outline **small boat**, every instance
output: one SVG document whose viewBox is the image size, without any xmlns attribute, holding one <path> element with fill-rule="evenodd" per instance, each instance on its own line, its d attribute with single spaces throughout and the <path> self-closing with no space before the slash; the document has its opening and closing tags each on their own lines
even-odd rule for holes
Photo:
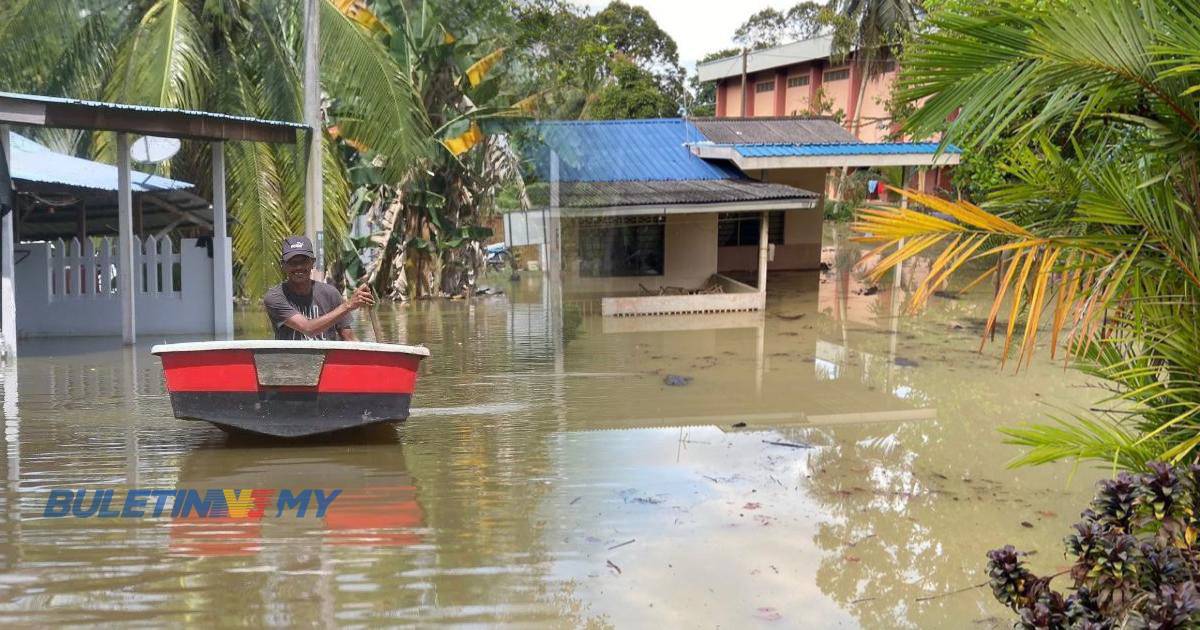
<svg viewBox="0 0 1200 630">
<path fill-rule="evenodd" d="M 242 431 L 278 437 L 301 437 L 385 422 L 398 422 L 407 419 L 420 360 L 430 355 L 426 347 L 362 342 L 257 340 L 253 341 L 219 341 L 155 345 L 150 351 L 161 359 L 175 418 L 207 421 L 227 430 Z"/>
</svg>

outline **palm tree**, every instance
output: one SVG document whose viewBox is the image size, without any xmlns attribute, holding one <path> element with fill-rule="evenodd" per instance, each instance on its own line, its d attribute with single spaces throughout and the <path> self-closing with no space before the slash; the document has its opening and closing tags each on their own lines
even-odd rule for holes
<svg viewBox="0 0 1200 630">
<path fill-rule="evenodd" d="M 0 49 L 0 89 L 158 106 L 204 110 L 282 120 L 302 120 L 300 3 L 269 0 L 137 0 L 17 0 L 0 5 L 0 41 L 22 43 Z M 387 176 L 398 180 L 430 147 L 429 125 L 407 75 L 381 42 L 363 6 L 343 0 L 321 0 L 321 85 L 327 104 L 336 104 L 327 121 L 373 148 Z M 285 234 L 303 232 L 303 149 L 236 142 L 229 147 L 229 198 L 235 254 L 243 293 L 256 296 L 277 278 L 276 247 Z M 350 187 L 343 158 L 323 128 L 325 226 L 330 244 L 344 241 Z M 111 134 L 59 134 L 55 146 L 111 159 L 114 152 Z M 198 147 L 186 148 L 169 166 L 179 175 L 204 182 L 209 159 Z"/>
<path fill-rule="evenodd" d="M 1007 429 L 1010 441 L 1027 448 L 1017 465 L 1073 458 L 1138 469 L 1151 459 L 1193 457 L 1200 442 L 1200 123 L 1200 9 L 1191 0 L 1091 0 L 1034 7 L 1019 0 L 1002 0 L 932 15 L 929 33 L 918 38 L 906 56 L 902 79 L 902 99 L 924 104 L 907 122 L 906 130 L 921 136 L 946 128 L 946 139 L 972 151 L 1015 139 L 1002 167 L 1009 177 L 981 206 L 904 192 L 928 210 L 879 208 L 863 211 L 854 229 L 889 253 L 874 271 L 878 275 L 924 250 L 942 249 L 914 300 L 916 307 L 960 271 L 991 259 L 970 286 L 998 272 L 1000 280 L 984 337 L 998 325 L 1004 328 L 1003 357 L 1015 355 L 1017 366 L 1030 362 L 1045 325 L 1052 351 L 1064 346 L 1082 369 L 1098 377 L 1109 394 L 1094 413 L 1073 413 L 1050 424 Z"/>
<path fill-rule="evenodd" d="M 923 12 L 921 0 L 831 0 L 828 8 L 832 13 L 825 18 L 833 23 L 834 51 L 842 55 L 855 54 L 854 62 L 859 65 L 862 75 L 859 86 L 858 103 L 852 125 L 852 133 L 857 136 L 860 130 L 862 105 L 868 80 L 882 71 L 884 62 L 887 56 L 899 50 L 908 36 L 916 31 Z"/>
</svg>

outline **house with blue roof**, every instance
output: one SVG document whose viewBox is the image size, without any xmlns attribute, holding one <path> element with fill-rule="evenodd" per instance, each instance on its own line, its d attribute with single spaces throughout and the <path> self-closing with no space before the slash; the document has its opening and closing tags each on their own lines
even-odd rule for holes
<svg viewBox="0 0 1200 630">
<path fill-rule="evenodd" d="M 820 262 L 823 209 L 829 169 L 901 166 L 921 169 L 958 163 L 959 149 L 924 143 L 862 143 L 832 119 L 814 116 L 742 119 L 671 119 L 538 122 L 532 155 L 539 177 L 551 183 L 548 207 L 506 217 L 506 235 L 510 245 L 552 243 L 553 256 L 544 263 L 561 272 L 563 291 L 600 297 L 604 315 L 616 316 L 701 312 L 755 311 L 764 308 L 768 271 L 818 269 Z M 548 237 L 541 242 L 533 230 L 512 228 L 530 225 L 530 214 Z"/>
</svg>

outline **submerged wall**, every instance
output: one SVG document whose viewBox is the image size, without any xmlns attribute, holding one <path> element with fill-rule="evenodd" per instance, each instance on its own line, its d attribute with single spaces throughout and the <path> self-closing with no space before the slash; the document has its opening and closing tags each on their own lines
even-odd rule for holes
<svg viewBox="0 0 1200 630">
<path fill-rule="evenodd" d="M 14 247 L 18 336 L 29 337 L 122 335 L 122 319 L 118 287 L 116 283 L 118 258 L 115 240 L 101 239 L 99 248 L 93 248 L 90 239 L 81 248 L 79 241 L 21 243 Z M 151 237 L 135 248 L 135 319 L 137 332 L 144 334 L 212 334 L 214 329 L 213 286 L 213 262 L 207 246 L 194 239 L 182 239 L 179 253 L 174 252 L 170 240 Z"/>
</svg>

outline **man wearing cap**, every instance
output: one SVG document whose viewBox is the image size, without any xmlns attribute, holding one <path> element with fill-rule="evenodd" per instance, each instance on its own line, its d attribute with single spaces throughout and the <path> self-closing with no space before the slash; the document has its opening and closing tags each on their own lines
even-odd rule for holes
<svg viewBox="0 0 1200 630">
<path fill-rule="evenodd" d="M 312 243 L 306 236 L 292 236 L 284 240 L 281 265 L 286 278 L 282 283 L 269 289 L 264 297 L 264 303 L 277 340 L 334 340 L 357 341 L 350 325 L 350 313 L 360 307 L 372 305 L 374 301 L 367 285 L 360 286 L 348 300 L 344 300 L 338 290 L 329 284 L 311 279 L 310 275 L 314 265 L 315 255 Z"/>
</svg>

